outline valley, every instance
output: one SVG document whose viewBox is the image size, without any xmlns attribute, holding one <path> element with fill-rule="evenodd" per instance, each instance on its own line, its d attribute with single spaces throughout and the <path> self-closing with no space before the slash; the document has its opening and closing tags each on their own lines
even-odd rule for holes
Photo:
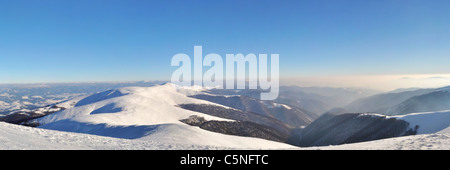
<svg viewBox="0 0 450 170">
<path fill-rule="evenodd" d="M 0 117 L 0 121 L 13 123 L 3 127 L 22 126 L 17 130 L 24 130 L 25 126 L 35 127 L 41 131 L 57 131 L 62 133 L 83 134 L 129 141 L 143 141 L 177 145 L 184 149 L 207 148 L 276 149 L 296 149 L 320 147 L 336 146 L 358 144 L 362 142 L 371 142 L 394 139 L 406 139 L 410 140 L 409 136 L 432 134 L 446 135 L 445 130 L 450 124 L 450 111 L 436 111 L 423 106 L 421 111 L 430 111 L 425 113 L 412 113 L 382 114 L 370 111 L 348 112 L 360 103 L 369 104 L 370 100 L 389 97 L 397 101 L 385 107 L 398 108 L 401 103 L 406 103 L 411 100 L 425 104 L 434 97 L 420 97 L 439 94 L 446 94 L 445 88 L 431 89 L 414 89 L 410 91 L 381 93 L 371 96 L 367 94 L 353 97 L 343 102 L 342 97 L 354 93 L 346 89 L 329 89 L 328 96 L 333 95 L 336 101 L 332 106 L 340 106 L 324 112 L 315 112 L 304 109 L 300 104 L 293 102 L 298 97 L 292 98 L 286 97 L 295 95 L 291 87 L 283 87 L 280 91 L 281 100 L 263 101 L 251 97 L 257 94 L 258 90 L 237 90 L 233 91 L 183 87 L 168 83 L 161 84 L 149 84 L 140 87 L 133 84 L 98 92 L 94 92 L 83 96 L 75 96 L 63 101 L 23 111 L 12 110 L 9 114 Z M 314 89 L 309 88 L 312 102 L 305 102 L 310 105 L 321 98 L 319 92 L 313 93 Z M 442 102 L 439 107 L 432 108 L 446 109 L 446 102 Z M 306 93 L 304 88 L 298 95 Z M 358 107 L 370 109 L 373 107 Z M 171 149 L 165 146 L 161 149 Z M 322 100 L 318 105 L 327 101 Z M 438 148 L 449 147 L 444 145 Z M 378 102 L 380 108 L 384 107 Z"/>
</svg>

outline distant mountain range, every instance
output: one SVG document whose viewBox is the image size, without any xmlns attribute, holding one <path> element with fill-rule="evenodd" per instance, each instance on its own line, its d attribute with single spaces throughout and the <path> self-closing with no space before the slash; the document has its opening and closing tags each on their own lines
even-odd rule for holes
<svg viewBox="0 0 450 170">
<path fill-rule="evenodd" d="M 356 113 L 364 113 L 369 112 L 382 114 L 387 115 L 401 115 L 411 113 L 424 112 L 428 112 L 444 110 L 450 110 L 450 95 L 449 91 L 450 87 L 442 87 L 444 88 L 422 89 L 410 89 L 410 91 L 406 90 L 384 93 L 360 99 L 354 101 L 345 107 L 344 106 L 345 112 Z"/>
<path fill-rule="evenodd" d="M 147 82 L 149 81 L 139 81 L 137 82 L 127 82 L 105 83 L 65 83 L 31 84 L 6 84 L 0 85 L 0 115 L 15 112 L 29 112 L 34 109 L 69 100 L 77 97 L 89 95 L 95 93 L 117 88 L 131 86 L 147 87 L 162 83 L 157 81 Z"/>
<path fill-rule="evenodd" d="M 141 87 L 147 87 L 163 83 L 159 81 L 139 81 L 137 82 L 98 83 L 66 83 L 44 84 L 22 84 L 0 85 L 0 115 L 15 112 L 29 112 L 34 109 L 69 100 L 78 97 L 84 96 L 112 89 L 134 86 Z M 304 119 L 305 123 L 311 121 L 332 108 L 342 107 L 355 100 L 375 94 L 380 92 L 368 89 L 346 88 L 312 87 L 281 86 L 279 98 L 273 102 L 292 106 L 295 110 L 303 112 L 310 116 Z M 261 90 L 228 90 L 210 89 L 207 94 L 214 95 L 228 95 L 241 96 L 241 101 L 251 101 L 248 99 L 259 99 Z M 263 113 L 264 111 L 260 109 L 247 106 L 248 111 L 254 111 L 258 110 L 257 113 Z M 250 97 L 245 99 L 244 97 Z"/>
<path fill-rule="evenodd" d="M 302 131 L 302 138 L 299 145 L 304 147 L 315 146 L 321 146 L 336 145 L 369 141 L 402 136 L 415 135 L 419 127 L 409 127 L 409 122 L 395 118 L 390 118 L 382 115 L 372 114 L 347 113 L 337 115 L 329 114 L 325 114 L 308 126 Z"/>
<path fill-rule="evenodd" d="M 175 143 L 185 145 L 248 148 L 287 148 L 297 146 L 307 147 L 346 144 L 425 133 L 434 133 L 449 127 L 450 121 L 449 112 L 437 112 L 421 114 L 411 114 L 395 117 L 371 113 L 349 113 L 344 109 L 331 109 L 326 114 L 315 113 L 300 107 L 276 101 L 262 101 L 257 99 L 258 90 L 227 90 L 181 87 L 168 83 L 160 85 L 151 85 L 147 87 L 124 87 L 107 90 L 82 97 L 77 97 L 57 103 L 24 111 L 14 111 L 0 119 L 1 121 L 53 130 L 82 133 L 131 140 L 135 139 L 156 141 L 158 143 Z M 355 104 L 359 102 L 377 109 L 385 107 L 380 105 L 376 107 L 370 103 L 387 104 L 388 98 L 398 104 L 391 105 L 397 110 L 423 110 L 444 108 L 447 94 L 446 88 L 434 89 L 423 89 L 382 94 L 360 99 L 356 99 L 369 94 L 345 89 L 311 88 L 310 96 L 323 96 L 327 95 L 335 101 L 335 105 L 344 105 L 355 99 L 349 106 L 357 105 L 359 109 L 365 108 Z M 287 99 L 289 95 L 304 94 L 305 88 L 286 87 L 280 95 L 284 101 L 295 101 L 295 99 Z M 347 100 L 338 102 L 345 95 L 354 97 Z M 403 103 L 413 103 L 407 107 L 396 107 Z M 322 94 L 314 89 L 321 89 L 327 93 Z M 436 99 L 444 102 L 435 103 Z"/>
<path fill-rule="evenodd" d="M 285 104 L 296 107 L 308 112 L 316 115 L 315 118 L 330 110 L 336 108 L 343 107 L 358 99 L 359 99 L 377 94 L 382 92 L 374 90 L 359 88 L 343 88 L 321 87 L 309 87 L 287 86 L 281 86 L 278 98 L 274 102 Z M 212 89 L 207 92 L 211 94 L 224 95 L 234 95 L 245 96 L 253 98 L 259 98 L 260 90 L 226 90 Z"/>
<path fill-rule="evenodd" d="M 277 119 L 293 127 L 305 126 L 309 124 L 318 117 L 318 115 L 307 110 L 302 109 L 291 105 L 277 103 L 272 101 L 263 101 L 253 98 L 246 96 L 239 95 L 231 96 L 227 96 L 204 94 L 197 95 L 189 96 L 197 99 L 205 100 L 219 104 L 237 109 L 248 112 L 256 113 L 262 115 Z"/>
<path fill-rule="evenodd" d="M 150 87 L 128 87 L 115 89 L 91 95 L 77 101 L 73 100 L 67 102 L 76 102 L 73 106 L 61 111 L 33 120 L 40 128 L 91 134 L 128 139 L 148 139 L 160 141 L 180 142 L 184 144 L 209 145 L 232 147 L 289 147 L 289 145 L 276 142 L 289 143 L 292 127 L 274 118 L 265 115 L 240 110 L 204 100 L 187 97 L 191 95 L 199 95 L 204 93 L 204 89 L 191 89 L 177 86 L 169 83 Z M 266 141 L 262 142 L 263 139 L 275 141 L 277 142 Z"/>
</svg>

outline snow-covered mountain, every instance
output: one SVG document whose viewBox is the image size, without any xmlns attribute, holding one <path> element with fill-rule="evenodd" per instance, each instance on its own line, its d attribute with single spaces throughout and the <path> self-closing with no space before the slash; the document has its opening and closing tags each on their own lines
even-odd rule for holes
<svg viewBox="0 0 450 170">
<path fill-rule="evenodd" d="M 188 125 L 179 121 L 194 116 L 202 117 L 207 121 L 234 122 L 234 120 L 214 116 L 184 109 L 178 106 L 184 104 L 198 104 L 216 106 L 226 109 L 233 109 L 228 107 L 207 101 L 188 97 L 188 95 L 201 94 L 203 89 L 182 88 L 168 83 L 163 85 L 158 85 L 151 87 L 128 87 L 111 90 L 92 95 L 80 100 L 71 108 L 37 119 L 40 128 L 70 132 L 84 133 L 126 139 L 150 140 L 165 143 L 171 143 L 187 145 L 204 145 L 222 147 L 247 148 L 288 148 L 293 146 L 287 144 L 260 139 L 248 137 L 226 135 L 205 130 L 195 126 Z"/>
<path fill-rule="evenodd" d="M 343 107 L 356 100 L 362 98 L 374 95 L 380 93 L 379 91 L 367 89 L 351 88 L 343 88 L 321 87 L 309 87 L 287 86 L 281 86 L 279 90 L 279 96 L 274 102 L 278 103 L 285 104 L 299 108 L 307 112 L 312 113 L 316 115 L 315 117 L 319 116 L 331 109 L 338 107 Z M 250 90 L 246 89 L 242 90 L 232 90 L 212 89 L 207 92 L 211 94 L 226 95 L 234 95 L 247 96 L 253 98 L 259 98 L 261 90 Z"/>
<path fill-rule="evenodd" d="M 399 116 L 388 116 L 372 113 L 355 113 L 339 114 L 335 115 L 331 114 L 325 114 L 308 126 L 302 131 L 302 138 L 300 142 L 300 146 L 320 146 L 337 145 L 370 141 L 375 140 L 420 134 L 429 134 L 438 132 L 450 126 L 450 110 L 445 111 L 417 113 Z"/>
<path fill-rule="evenodd" d="M 341 150 L 450 150 L 450 110 L 447 111 L 416 113 L 398 116 L 392 116 L 391 118 L 407 121 L 410 128 L 418 127 L 417 131 L 417 135 L 414 135 L 384 139 L 357 143 L 320 147 L 309 147 L 305 149 Z"/>
<path fill-rule="evenodd" d="M 127 150 L 131 149 L 135 150 L 168 149 L 184 150 L 191 149 L 199 150 L 224 149 L 253 149 L 256 147 L 250 147 L 246 148 L 237 141 L 230 141 L 226 144 L 222 143 L 222 145 L 238 146 L 236 147 L 223 147 L 216 144 L 212 145 L 204 145 L 202 141 L 196 142 L 179 142 L 179 140 L 172 140 L 160 138 L 126 139 L 100 136 L 96 135 L 58 131 L 39 128 L 34 128 L 0 122 L 0 149 L 28 149 L 53 149 L 62 149 L 66 150 L 74 149 L 121 150 Z M 303 148 L 288 146 L 280 146 L 284 149 L 332 150 L 424 150 L 429 149 L 450 150 L 450 127 L 448 127 L 448 117 L 450 111 L 444 112 L 436 112 L 439 114 L 429 113 L 422 113 L 400 116 L 398 118 L 410 121 L 412 126 L 419 125 L 424 131 L 418 130 L 418 135 L 399 137 L 357 143 L 338 145 L 315 147 L 301 147 Z M 437 126 L 433 126 L 434 124 L 432 120 L 440 120 Z M 249 141 L 245 138 L 237 137 L 242 139 L 244 144 Z M 265 140 L 259 140 L 257 139 L 252 142 L 268 142 Z M 270 142 L 265 144 L 273 147 L 273 143 Z M 260 148 L 267 148 L 267 146 L 262 147 L 259 143 Z M 444 127 L 447 122 L 447 128 L 441 129 Z"/>
<path fill-rule="evenodd" d="M 37 108 L 38 108 L 69 100 L 74 98 L 88 95 L 110 89 L 131 86 L 139 86 L 146 87 L 161 83 L 157 81 L 139 81 L 135 82 L 121 82 L 99 83 L 58 83 L 36 84 L 0 84 L 0 116 L 5 114 L 22 112 L 23 113 L 29 112 Z"/>
<path fill-rule="evenodd" d="M 416 128 L 417 126 L 417 134 L 430 134 L 438 132 L 443 130 L 449 127 L 450 125 L 450 110 L 445 110 L 443 111 L 431 112 L 413 113 L 405 115 L 393 116 L 387 116 L 390 117 L 395 118 L 401 120 L 403 120 L 409 123 L 409 128 Z"/>
<path fill-rule="evenodd" d="M 386 111 L 382 110 L 381 113 L 388 115 L 401 115 L 410 113 L 423 112 L 437 111 L 442 110 L 446 110 L 450 109 L 450 92 L 448 91 L 439 90 L 437 91 L 431 92 L 426 94 L 415 96 L 408 99 L 399 104 L 389 108 Z"/>
<path fill-rule="evenodd" d="M 347 144 L 344 149 L 361 149 L 362 145 L 348 143 L 369 141 L 374 149 L 385 149 L 394 148 L 388 144 L 404 145 L 404 148 L 422 148 L 415 145 L 425 145 L 424 142 L 435 142 L 427 149 L 436 149 L 449 148 L 448 136 L 450 132 L 443 130 L 450 126 L 450 111 L 445 111 L 409 114 L 400 116 L 391 116 L 363 113 L 333 115 L 330 113 L 322 116 L 308 125 L 304 129 L 293 126 L 279 115 L 286 115 L 296 108 L 287 104 L 282 104 L 274 102 L 264 102 L 241 96 L 213 95 L 207 89 L 192 87 L 187 88 L 176 86 L 169 83 L 148 87 L 123 87 L 105 91 L 84 97 L 75 98 L 67 101 L 32 110 L 28 116 L 42 115 L 28 119 L 22 124 L 35 125 L 39 128 L 34 128 L 4 123 L 0 123 L 0 149 L 158 149 L 304 149 L 295 146 L 310 146 Z M 319 147 L 314 149 L 329 149 L 334 147 Z M 405 141 L 413 141 L 418 139 L 417 143 L 408 143 Z M 388 145 L 383 147 L 378 141 Z M 365 144 L 364 148 L 372 148 Z M 222 100 L 227 97 L 231 100 Z"/>
<path fill-rule="evenodd" d="M 67 132 L 51 130 L 39 128 L 35 128 L 1 122 L 0 123 L 0 150 L 188 150 L 192 149 L 196 150 L 233 149 L 231 148 L 214 146 L 210 145 L 190 144 L 177 143 L 169 141 L 145 140 L 137 140 L 107 137 L 95 135 L 80 133 Z"/>
</svg>

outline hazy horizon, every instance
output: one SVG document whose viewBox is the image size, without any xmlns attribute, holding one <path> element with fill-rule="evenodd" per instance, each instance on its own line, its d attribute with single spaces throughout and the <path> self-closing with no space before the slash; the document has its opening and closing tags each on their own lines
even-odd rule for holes
<svg viewBox="0 0 450 170">
<path fill-rule="evenodd" d="M 418 88 L 438 88 L 448 86 L 450 86 L 450 74 L 411 74 L 407 75 L 381 75 L 359 76 L 328 76 L 306 77 L 292 77 L 286 78 L 284 77 L 280 78 L 280 86 L 313 87 L 347 88 L 359 88 L 375 90 L 383 92 L 393 91 L 397 89 Z M 57 84 L 78 84 L 101 83 L 122 83 L 145 82 L 170 82 L 170 80 L 119 80 L 117 81 L 101 81 L 57 82 L 36 82 L 14 83 L 0 83 L 0 85 L 34 85 Z"/>
</svg>

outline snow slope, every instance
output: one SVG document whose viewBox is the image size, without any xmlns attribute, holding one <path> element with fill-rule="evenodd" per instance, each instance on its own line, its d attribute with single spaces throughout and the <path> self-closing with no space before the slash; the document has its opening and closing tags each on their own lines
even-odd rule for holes
<svg viewBox="0 0 450 170">
<path fill-rule="evenodd" d="M 82 99 L 72 108 L 45 117 L 39 120 L 39 123 L 44 124 L 52 123 L 60 120 L 69 119 L 80 122 L 89 123 L 106 123 L 110 125 L 149 125 L 169 123 L 181 123 L 178 120 L 186 118 L 191 115 L 196 115 L 203 116 L 209 120 L 226 120 L 195 112 L 185 110 L 175 106 L 179 104 L 191 103 L 202 104 L 216 104 L 209 102 L 190 98 L 179 91 L 178 87 L 171 84 L 167 84 L 150 87 L 128 87 L 111 90 L 95 94 Z"/>
<path fill-rule="evenodd" d="M 31 150 L 35 149 L 42 150 L 89 150 L 93 149 L 100 150 L 152 150 L 171 149 L 182 150 L 193 149 L 197 150 L 232 149 L 236 148 L 221 147 L 208 145 L 182 144 L 175 142 L 149 140 L 145 139 L 125 139 L 99 136 L 95 135 L 57 131 L 38 128 L 34 128 L 11 124 L 0 122 L 0 150 L 10 149 L 13 150 Z M 283 148 L 286 149 L 298 149 L 321 150 L 408 150 L 418 150 L 433 149 L 450 150 L 450 128 L 447 128 L 437 133 L 393 138 L 367 142 L 342 145 L 319 147 L 297 148 Z M 161 132 L 159 135 L 163 135 Z"/>
<path fill-rule="evenodd" d="M 203 130 L 197 127 L 187 125 L 179 121 L 193 115 L 201 116 L 208 120 L 233 121 L 183 109 L 176 106 L 180 104 L 204 104 L 219 105 L 210 102 L 187 97 L 186 94 L 193 95 L 191 94 L 201 93 L 201 89 L 194 88 L 194 89 L 181 88 L 172 84 L 168 83 L 151 87 L 126 87 L 95 94 L 80 100 L 74 107 L 39 119 L 40 128 L 64 131 L 91 134 L 126 139 L 133 139 L 158 142 L 159 143 L 171 143 L 183 145 L 208 145 L 222 147 L 226 147 L 256 149 L 292 148 L 293 146 L 281 143 L 269 141 L 261 139 L 226 135 Z"/>
<path fill-rule="evenodd" d="M 305 148 L 303 149 L 318 150 L 450 150 L 450 128 L 448 128 L 436 133 L 409 136 L 393 138 L 379 140 L 366 142 L 357 143 L 340 145 L 320 147 L 315 147 Z"/>
<path fill-rule="evenodd" d="M 162 150 L 160 149 L 169 150 L 173 149 L 176 150 L 184 150 L 193 149 L 197 150 L 231 149 L 229 148 L 204 145 L 180 144 L 172 143 L 165 143 L 149 140 L 135 140 L 107 137 L 87 134 L 66 132 L 50 130 L 38 128 L 34 128 L 0 122 L 0 150 Z"/>
<path fill-rule="evenodd" d="M 107 91 L 60 104 L 69 107 L 67 109 L 39 119 L 40 128 L 33 128 L 9 124 L 0 122 L 0 149 L 143 149 L 284 149 L 348 149 L 352 150 L 375 149 L 450 149 L 450 110 L 430 113 L 417 113 L 393 117 L 410 122 L 411 127 L 419 126 L 418 131 L 419 135 L 393 138 L 367 142 L 334 146 L 300 148 L 285 144 L 256 138 L 242 137 L 219 134 L 184 124 L 179 121 L 193 115 L 201 116 L 208 120 L 233 121 L 190 111 L 175 106 L 179 104 L 188 104 L 192 103 L 220 105 L 206 101 L 187 97 L 189 95 L 202 93 L 202 89 L 179 88 L 170 84 L 151 87 L 130 87 Z"/>
<path fill-rule="evenodd" d="M 445 110 L 447 111 L 429 112 L 419 113 L 415 113 L 399 116 L 391 116 L 399 119 L 404 120 L 410 123 L 410 127 L 413 128 L 417 125 L 419 127 L 417 133 L 418 134 L 426 134 L 435 133 L 447 128 L 450 126 L 450 110 Z"/>
</svg>

